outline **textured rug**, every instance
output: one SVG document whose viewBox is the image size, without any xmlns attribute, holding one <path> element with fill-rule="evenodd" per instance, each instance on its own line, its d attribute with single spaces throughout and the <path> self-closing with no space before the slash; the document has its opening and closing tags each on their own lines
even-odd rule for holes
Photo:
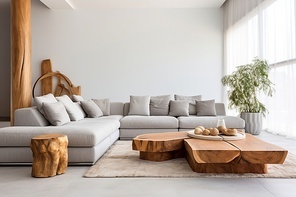
<svg viewBox="0 0 296 197">
<path fill-rule="evenodd" d="M 147 161 L 139 159 L 139 152 L 132 150 L 131 141 L 117 141 L 104 155 L 104 156 L 97 161 L 84 175 L 84 177 L 91 178 L 101 178 L 106 177 L 110 178 L 123 177 L 174 177 L 178 178 L 191 177 L 212 177 L 235 178 L 296 178 L 296 156 L 289 153 L 284 164 L 268 164 L 268 174 L 257 174 L 251 173 L 239 174 L 225 173 L 221 174 L 215 173 L 197 173 L 191 170 L 191 169 L 185 158 L 180 158 L 162 162 L 157 162 Z"/>
</svg>

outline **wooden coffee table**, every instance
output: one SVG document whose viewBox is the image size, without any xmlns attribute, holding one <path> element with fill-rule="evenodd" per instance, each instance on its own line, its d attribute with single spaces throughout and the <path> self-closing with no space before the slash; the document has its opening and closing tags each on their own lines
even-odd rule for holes
<svg viewBox="0 0 296 197">
<path fill-rule="evenodd" d="M 287 156 L 288 151 L 280 147 L 261 140 L 249 134 L 246 134 L 246 138 L 242 140 L 232 141 L 228 141 L 224 140 L 220 141 L 214 141 L 197 139 L 191 138 L 187 136 L 187 131 L 177 132 L 157 133 L 140 135 L 134 138 L 132 146 L 134 150 L 140 151 L 140 159 L 143 159 L 153 161 L 162 161 L 182 157 L 186 157 L 186 159 L 193 171 L 201 173 L 267 173 L 267 164 L 282 164 Z"/>
</svg>

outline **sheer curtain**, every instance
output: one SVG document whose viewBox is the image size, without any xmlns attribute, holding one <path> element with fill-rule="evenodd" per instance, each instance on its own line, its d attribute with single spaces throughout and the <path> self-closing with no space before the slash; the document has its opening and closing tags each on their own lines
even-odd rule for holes
<svg viewBox="0 0 296 197">
<path fill-rule="evenodd" d="M 264 126 L 267 131 L 278 134 L 284 135 L 288 137 L 296 137 L 296 45 L 296 0 L 253 0 L 249 1 L 241 0 L 227 0 L 223 6 L 224 10 L 224 28 L 225 52 L 224 57 L 225 74 L 229 74 L 239 65 L 250 63 L 255 56 L 267 60 L 271 67 L 270 79 L 274 82 L 276 91 L 273 97 L 269 98 L 263 98 L 269 112 L 266 117 Z"/>
</svg>

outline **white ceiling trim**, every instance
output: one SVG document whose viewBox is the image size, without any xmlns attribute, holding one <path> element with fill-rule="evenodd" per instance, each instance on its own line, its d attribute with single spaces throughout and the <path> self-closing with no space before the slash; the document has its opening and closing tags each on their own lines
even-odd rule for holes
<svg viewBox="0 0 296 197">
<path fill-rule="evenodd" d="M 221 7 L 225 0 L 39 0 L 49 8 L 53 10 L 58 9 L 102 9 L 123 8 L 217 8 Z"/>
</svg>

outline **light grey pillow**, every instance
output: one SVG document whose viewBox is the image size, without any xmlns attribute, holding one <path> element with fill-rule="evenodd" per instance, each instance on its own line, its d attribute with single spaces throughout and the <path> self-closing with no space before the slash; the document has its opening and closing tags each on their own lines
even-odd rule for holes
<svg viewBox="0 0 296 197">
<path fill-rule="evenodd" d="M 169 112 L 169 106 L 170 100 L 168 99 L 156 99 L 151 97 L 150 102 L 150 115 L 157 116 L 167 116 Z"/>
<path fill-rule="evenodd" d="M 149 116 L 150 114 L 149 106 L 150 102 L 150 96 L 130 96 L 130 109 L 128 115 L 138 115 Z"/>
<path fill-rule="evenodd" d="M 53 103 L 57 102 L 57 101 L 53 94 L 49 93 L 51 94 L 47 94 L 42 96 L 36 97 L 34 98 L 34 102 L 40 112 L 44 115 L 45 115 L 43 108 L 43 105 L 41 104 L 46 103 Z"/>
<path fill-rule="evenodd" d="M 53 125 L 56 126 L 60 126 L 65 124 L 71 121 L 68 114 L 62 102 L 48 103 L 45 102 L 41 105 L 43 105 L 43 107 L 46 119 Z"/>
<path fill-rule="evenodd" d="M 171 95 L 163 95 L 155 96 L 151 96 L 151 99 L 163 99 L 170 100 L 174 100 L 174 95 L 170 94 Z"/>
<path fill-rule="evenodd" d="M 200 95 L 191 96 L 175 95 L 175 100 L 184 100 L 189 102 L 189 114 L 192 115 L 196 115 L 197 111 L 196 113 L 196 101 L 200 101 L 202 100 L 202 96 Z"/>
<path fill-rule="evenodd" d="M 57 100 L 62 102 L 63 103 L 65 107 L 67 112 L 69 115 L 71 121 L 78 121 L 84 119 L 84 114 L 79 109 L 67 95 L 62 95 L 64 96 L 56 97 Z"/>
<path fill-rule="evenodd" d="M 176 101 L 172 101 L 171 99 L 170 104 L 170 110 L 169 115 L 172 116 L 189 116 L 189 105 L 188 101 L 181 101 L 183 100 Z"/>
<path fill-rule="evenodd" d="M 81 105 L 84 110 L 88 115 L 89 118 L 97 118 L 103 116 L 103 112 L 101 110 L 92 100 L 87 100 L 89 101 L 81 101 Z"/>
<path fill-rule="evenodd" d="M 216 113 L 215 103 L 215 100 L 207 100 L 203 101 L 196 101 L 196 105 L 197 115 L 200 116 L 214 116 L 218 115 Z"/>
<path fill-rule="evenodd" d="M 104 116 L 109 116 L 110 114 L 110 100 L 108 99 L 92 99 L 95 103 L 96 104 L 97 104 L 103 113 Z"/>
<path fill-rule="evenodd" d="M 79 95 L 72 95 L 72 99 L 75 103 L 76 102 L 84 101 L 83 97 Z"/>
<path fill-rule="evenodd" d="M 83 109 L 80 102 L 74 102 L 75 106 L 76 105 L 83 115 L 84 119 L 87 115 Z"/>
</svg>

